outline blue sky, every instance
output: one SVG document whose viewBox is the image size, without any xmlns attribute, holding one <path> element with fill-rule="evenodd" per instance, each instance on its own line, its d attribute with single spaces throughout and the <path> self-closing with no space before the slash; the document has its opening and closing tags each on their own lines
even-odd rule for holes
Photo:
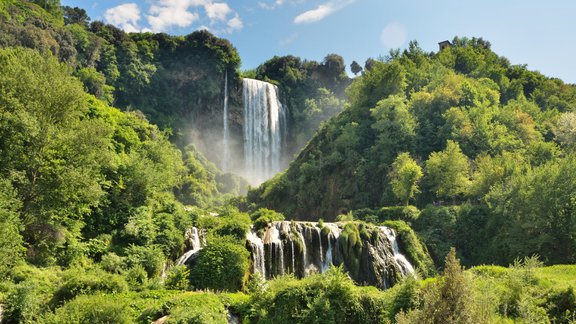
<svg viewBox="0 0 576 324">
<path fill-rule="evenodd" d="M 239 52 L 245 69 L 253 68 L 275 55 L 295 55 L 305 59 L 321 61 L 328 53 L 342 54 L 348 66 L 354 59 L 362 65 L 368 57 L 376 58 L 387 53 L 392 48 L 405 48 L 410 40 L 417 40 L 425 51 L 437 51 L 437 43 L 455 36 L 482 37 L 492 43 L 492 49 L 500 55 L 506 56 L 513 64 L 527 64 L 529 69 L 539 71 L 548 76 L 558 77 L 569 83 L 576 83 L 576 0 L 551 0 L 545 1 L 523 0 L 489 0 L 477 1 L 455 0 L 406 0 L 402 1 L 368 0 L 256 0 L 252 1 L 224 0 L 61 0 L 63 5 L 76 6 L 86 9 L 93 20 L 101 20 L 118 26 L 127 31 L 162 31 L 170 34 L 183 35 L 201 28 L 206 28 L 221 37 L 229 39 Z"/>
</svg>

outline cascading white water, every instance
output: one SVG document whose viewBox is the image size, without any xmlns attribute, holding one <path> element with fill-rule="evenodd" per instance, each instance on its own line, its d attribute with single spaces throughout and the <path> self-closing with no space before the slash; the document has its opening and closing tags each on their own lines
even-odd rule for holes
<svg viewBox="0 0 576 324">
<path fill-rule="evenodd" d="M 282 148 L 284 144 L 287 130 L 287 115 L 285 107 L 281 104 L 278 94 L 278 88 L 274 85 L 263 81 L 251 79 L 243 79 L 243 103 L 244 121 L 243 130 L 244 142 L 245 176 L 254 184 L 259 184 L 272 176 L 280 170 L 281 164 Z"/>
<path fill-rule="evenodd" d="M 394 230 L 384 227 L 371 227 L 367 230 L 372 232 L 368 237 L 361 238 L 363 247 L 358 251 L 348 249 L 348 234 L 341 236 L 344 231 L 345 223 L 326 223 L 322 224 L 311 222 L 280 221 L 268 224 L 267 228 L 263 229 L 260 237 L 253 229 L 247 236 L 247 246 L 251 253 L 252 259 L 253 272 L 259 272 L 265 279 L 270 279 L 280 275 L 291 273 L 299 277 L 327 271 L 332 265 L 348 267 L 358 267 L 352 278 L 362 284 L 372 284 L 385 289 L 391 287 L 396 281 L 399 276 L 407 276 L 415 271 L 407 259 L 400 253 Z"/>
<path fill-rule="evenodd" d="M 247 241 L 251 248 L 252 254 L 251 252 L 253 268 L 253 273 L 258 273 L 264 278 L 266 278 L 265 260 L 264 245 L 262 240 L 252 228 L 247 235 Z"/>
<path fill-rule="evenodd" d="M 189 245 L 190 249 L 179 258 L 176 263 L 177 266 L 183 265 L 193 256 L 199 252 L 202 248 L 199 232 L 196 227 L 193 227 L 187 230 L 186 229 L 185 237 Z"/>
<path fill-rule="evenodd" d="M 301 241 L 302 247 L 302 263 L 304 271 L 304 274 L 306 274 L 306 271 L 308 263 L 307 253 L 306 246 L 306 241 L 301 231 L 297 231 L 297 235 L 298 235 Z"/>
<path fill-rule="evenodd" d="M 228 170 L 228 162 L 230 158 L 229 149 L 229 136 L 228 113 L 228 74 L 226 70 L 225 74 L 224 85 L 224 91 L 223 114 L 223 152 L 222 167 L 222 171 L 227 172 Z"/>
<path fill-rule="evenodd" d="M 399 247 L 397 242 L 396 235 L 395 231 L 392 229 L 384 226 L 380 226 L 381 230 L 386 234 L 386 236 L 391 244 L 394 253 L 394 257 L 399 265 L 403 276 L 406 276 L 410 274 L 414 273 L 414 269 L 410 262 L 406 258 L 402 253 L 400 253 Z"/>
</svg>

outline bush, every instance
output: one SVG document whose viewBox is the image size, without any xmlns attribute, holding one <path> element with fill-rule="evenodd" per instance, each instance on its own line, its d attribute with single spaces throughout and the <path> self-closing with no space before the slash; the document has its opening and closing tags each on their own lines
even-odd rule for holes
<svg viewBox="0 0 576 324">
<path fill-rule="evenodd" d="M 54 314 L 48 316 L 43 320 L 47 323 L 120 323 L 132 323 L 126 303 L 116 298 L 112 298 L 108 296 L 90 295 L 92 296 L 80 296 L 56 310 Z"/>
<path fill-rule="evenodd" d="M 16 284 L 10 289 L 3 303 L 5 304 L 4 318 L 13 320 L 15 322 L 29 323 L 37 321 L 40 315 L 49 310 L 48 305 L 57 286 L 60 281 L 59 272 L 57 268 L 48 268 L 42 269 L 27 265 L 25 266 L 19 266 L 14 268 L 12 274 L 13 280 Z"/>
<path fill-rule="evenodd" d="M 414 228 L 419 234 L 425 243 L 435 264 L 442 265 L 445 257 L 448 253 L 451 247 L 455 246 L 455 239 L 457 232 L 456 224 L 460 211 L 460 206 L 451 206 L 447 207 L 441 206 L 427 206 L 421 213 L 419 218 L 413 224 Z"/>
<path fill-rule="evenodd" d="M 264 208 L 260 208 L 255 212 L 250 215 L 251 220 L 252 219 L 255 230 L 260 230 L 265 228 L 269 223 L 276 221 L 281 221 L 285 219 L 284 215 L 275 211 Z"/>
<path fill-rule="evenodd" d="M 187 323 L 210 324 L 214 324 L 227 323 L 227 314 L 223 303 L 222 303 L 217 295 L 209 293 L 201 293 L 192 292 L 188 293 L 180 294 L 170 301 L 170 309 L 169 316 L 166 323 Z"/>
<path fill-rule="evenodd" d="M 251 315 L 253 322 L 266 323 L 379 323 L 386 322 L 389 300 L 386 294 L 374 287 L 357 287 L 347 275 L 343 272 L 341 267 L 333 267 L 324 274 L 311 276 L 300 280 L 283 277 L 270 281 L 270 289 L 264 294 L 255 296 L 253 307 L 255 311 Z"/>
<path fill-rule="evenodd" d="M 573 287 L 569 287 L 564 290 L 556 291 L 551 291 L 546 298 L 545 308 L 549 317 L 553 323 L 574 323 L 576 316 L 576 297 Z"/>
<path fill-rule="evenodd" d="M 394 206 L 392 207 L 385 207 L 381 208 L 378 212 L 378 217 L 381 222 L 388 220 L 400 220 L 409 223 L 416 221 L 420 215 L 420 210 L 413 206 Z"/>
<path fill-rule="evenodd" d="M 222 225 L 215 230 L 215 234 L 219 236 L 225 236 L 234 238 L 238 243 L 244 242 L 246 238 L 246 233 L 249 231 L 250 227 L 249 223 L 246 223 L 235 220 L 231 219 L 233 220 L 228 220 Z"/>
<path fill-rule="evenodd" d="M 157 246 L 152 245 L 150 246 L 141 246 L 131 245 L 126 251 L 127 255 L 126 260 L 128 267 L 133 267 L 137 265 L 142 266 L 145 270 L 147 274 L 148 278 L 152 278 L 161 274 L 162 269 L 165 259 L 161 249 Z"/>
<path fill-rule="evenodd" d="M 19 232 L 21 226 L 18 211 L 21 206 L 21 202 L 16 197 L 16 193 L 9 181 L 2 179 L 0 181 L 0 261 L 0 280 L 6 277 L 11 268 L 23 260 L 23 255 L 25 250 L 22 244 L 22 237 Z"/>
<path fill-rule="evenodd" d="M 395 286 L 390 290 L 393 295 L 393 298 L 390 311 L 391 321 L 395 315 L 401 312 L 407 312 L 415 308 L 419 305 L 419 295 L 421 287 L 421 282 L 410 276 L 403 282 Z"/>
<path fill-rule="evenodd" d="M 158 213 L 155 217 L 156 224 L 158 229 L 158 232 L 155 238 L 154 242 L 160 246 L 164 254 L 170 256 L 177 256 L 181 251 L 184 246 L 184 237 L 179 229 L 175 225 L 174 215 L 167 213 Z"/>
<path fill-rule="evenodd" d="M 128 290 L 128 285 L 122 276 L 106 273 L 101 270 L 91 270 L 87 271 L 78 268 L 74 268 L 64 272 L 62 277 L 63 283 L 54 294 L 53 303 L 59 304 L 82 294 L 92 294 L 96 292 L 113 293 L 120 293 Z"/>
<path fill-rule="evenodd" d="M 119 256 L 112 252 L 102 256 L 101 260 L 100 265 L 105 271 L 112 273 L 119 274 L 123 272 L 124 260 L 124 258 Z"/>
<path fill-rule="evenodd" d="M 243 246 L 224 240 L 209 243 L 200 253 L 195 264 L 191 270 L 190 277 L 192 285 L 198 289 L 211 289 L 229 291 L 235 291 L 242 288 L 248 269 L 248 264 L 249 253 Z"/>
<path fill-rule="evenodd" d="M 100 259 L 109 248 L 110 244 L 112 238 L 110 234 L 102 234 L 97 237 L 88 240 L 87 244 L 87 252 L 90 257 L 94 259 Z"/>
<path fill-rule="evenodd" d="M 167 277 L 164 283 L 165 287 L 169 289 L 180 290 L 187 290 L 190 284 L 189 281 L 190 270 L 184 265 L 180 266 L 175 266 L 170 269 L 167 274 Z"/>
<path fill-rule="evenodd" d="M 138 264 L 128 270 L 126 274 L 126 279 L 132 289 L 140 290 L 148 281 L 148 276 L 145 268 Z"/>
</svg>

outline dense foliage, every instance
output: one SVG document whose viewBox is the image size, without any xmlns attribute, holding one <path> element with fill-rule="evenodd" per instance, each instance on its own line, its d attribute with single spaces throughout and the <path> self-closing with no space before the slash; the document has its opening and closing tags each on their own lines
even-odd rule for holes
<svg viewBox="0 0 576 324">
<path fill-rule="evenodd" d="M 486 262 L 509 263 L 519 256 L 541 255 L 547 263 L 576 262 L 574 255 L 575 233 L 574 203 L 570 198 L 574 193 L 571 174 L 576 171 L 571 143 L 571 119 L 576 108 L 576 87 L 510 63 L 490 50 L 490 44 L 482 39 L 455 39 L 453 46 L 437 53 L 424 53 L 414 41 L 405 52 L 393 52 L 382 61 L 373 61 L 370 67 L 346 89 L 349 101 L 342 113 L 325 124 L 286 171 L 251 192 L 248 199 L 260 206 L 275 209 L 292 218 L 334 220 L 337 215 L 367 208 L 377 210 L 383 207 L 412 202 L 423 211 L 422 217 L 426 218 L 439 205 L 455 218 L 443 218 L 440 213 L 436 222 L 425 225 L 421 221 L 410 222 L 425 237 L 440 264 L 450 246 L 456 246 L 469 265 Z M 472 237 L 458 238 L 459 233 L 473 233 Z M 447 232 L 442 231 L 446 223 L 455 225 Z M 435 243 L 444 247 L 436 251 Z"/>
<path fill-rule="evenodd" d="M 60 7 L 59 0 L 0 1 L 0 261 L 0 318 L 7 323 L 148 323 L 153 322 L 220 323 L 236 319 L 243 322 L 345 323 L 470 323 L 485 322 L 572 323 L 576 315 L 575 266 L 567 265 L 542 266 L 535 253 L 547 264 L 576 263 L 575 193 L 576 189 L 576 87 L 509 63 L 491 51 L 489 43 L 481 39 L 453 39 L 454 46 L 437 53 L 424 53 L 414 41 L 404 53 L 394 51 L 382 61 L 368 60 L 364 68 L 353 62 L 353 74 L 363 73 L 352 81 L 345 75 L 343 58 L 332 53 L 319 63 L 290 56 L 273 58 L 246 75 L 279 84 L 293 116 L 292 151 L 300 149 L 324 119 L 339 114 L 323 125 L 289 169 L 250 193 L 248 201 L 240 197 L 226 201 L 244 185 L 239 178 L 221 172 L 189 142 L 213 123 L 220 125 L 223 76 L 238 84 L 239 56 L 229 42 L 202 31 L 184 37 L 161 34 L 127 34 L 113 26 L 92 22 L 81 8 Z M 339 267 L 301 279 L 283 275 L 267 282 L 249 271 L 251 262 L 245 238 L 252 225 L 258 232 L 284 217 L 305 219 L 346 221 L 339 239 L 349 274 Z M 361 270 L 362 240 L 373 235 L 374 223 L 395 229 L 399 246 L 418 271 L 388 290 L 357 286 L 350 278 Z M 190 247 L 191 226 L 197 227 L 202 247 L 185 265 L 173 266 L 177 257 Z M 466 265 L 499 264 L 511 266 L 477 266 L 465 271 L 459 261 Z M 231 86 L 232 106 L 239 97 L 238 87 Z M 191 133 L 185 120 L 196 120 Z"/>
</svg>

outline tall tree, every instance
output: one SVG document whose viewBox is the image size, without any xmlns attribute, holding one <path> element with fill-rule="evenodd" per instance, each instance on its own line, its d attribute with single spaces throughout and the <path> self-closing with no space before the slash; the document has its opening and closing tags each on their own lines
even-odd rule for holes
<svg viewBox="0 0 576 324">
<path fill-rule="evenodd" d="M 67 67 L 59 64 L 54 57 L 44 58 L 32 50 L 18 49 L 0 50 L 0 175 L 10 179 L 22 201 L 21 218 L 25 228 L 23 232 L 29 246 L 28 255 L 39 257 L 41 263 L 49 262 L 44 256 L 53 260 L 55 250 L 75 239 L 81 227 L 81 217 L 95 207 L 104 193 L 101 186 L 104 179 L 99 170 L 110 162 L 109 155 L 108 127 L 101 122 L 86 117 L 85 95 L 81 83 L 70 76 Z"/>
<path fill-rule="evenodd" d="M 450 198 L 454 199 L 467 192 L 470 182 L 470 168 L 467 156 L 463 154 L 458 144 L 448 139 L 446 148 L 442 151 L 432 153 L 426 163 L 426 168 L 428 181 L 431 186 L 432 191 L 436 194 L 438 198 Z"/>
<path fill-rule="evenodd" d="M 74 24 L 78 24 L 88 28 L 89 23 L 90 19 L 85 9 L 82 9 L 78 7 L 63 6 L 62 8 L 64 15 L 64 21 L 65 25 Z"/>
<path fill-rule="evenodd" d="M 444 323 L 448 324 L 473 323 L 479 323 L 486 319 L 481 318 L 474 302 L 473 287 L 473 282 L 463 270 L 458 259 L 456 257 L 455 249 L 452 247 L 445 260 L 445 266 L 443 276 L 436 283 L 432 284 L 425 288 L 422 307 L 411 311 L 407 314 L 401 313 L 396 316 L 397 323 Z"/>
<path fill-rule="evenodd" d="M 396 197 L 407 205 L 409 204 L 409 200 L 415 197 L 416 194 L 420 192 L 418 184 L 423 175 L 421 167 L 417 164 L 415 160 L 410 157 L 409 153 L 405 152 L 398 155 L 392 165 L 392 170 L 390 174 L 392 190 Z"/>
<path fill-rule="evenodd" d="M 355 76 L 363 70 L 361 66 L 355 61 L 353 61 L 350 65 L 351 71 Z"/>
</svg>

